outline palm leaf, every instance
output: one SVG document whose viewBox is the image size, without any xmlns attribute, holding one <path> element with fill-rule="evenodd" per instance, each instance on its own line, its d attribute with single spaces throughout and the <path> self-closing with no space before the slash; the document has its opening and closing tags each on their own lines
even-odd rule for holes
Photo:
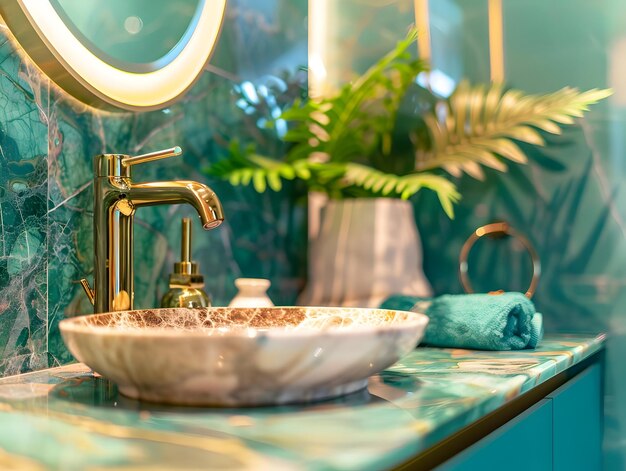
<svg viewBox="0 0 626 471">
<path fill-rule="evenodd" d="M 612 91 L 595 89 L 580 93 L 577 89 L 567 87 L 549 95 L 525 95 L 517 90 L 504 90 L 501 85 L 495 84 L 487 88 L 483 86 L 471 86 L 464 80 L 448 101 L 439 104 L 435 113 L 424 116 L 431 142 L 430 149 L 416 151 L 416 169 L 420 171 L 441 168 L 456 177 L 464 173 L 478 179 L 483 179 L 482 165 L 506 172 L 506 160 L 522 164 L 527 162 L 527 156 L 514 141 L 543 146 L 545 142 L 539 131 L 558 134 L 562 131 L 560 125 L 571 124 L 586 111 L 588 106 L 610 95 Z"/>
</svg>

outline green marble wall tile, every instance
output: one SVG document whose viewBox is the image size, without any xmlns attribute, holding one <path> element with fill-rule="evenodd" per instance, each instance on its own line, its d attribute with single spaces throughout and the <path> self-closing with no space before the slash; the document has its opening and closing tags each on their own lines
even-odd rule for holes
<svg viewBox="0 0 626 471">
<path fill-rule="evenodd" d="M 259 195 L 249 188 L 234 188 L 225 182 L 209 180 L 201 171 L 220 156 L 232 138 L 251 139 L 260 131 L 236 105 L 235 85 L 247 80 L 257 83 L 276 81 L 271 76 L 307 64 L 306 1 L 234 0 L 228 4 L 223 32 L 207 72 L 181 101 L 164 110 L 145 113 L 107 113 L 83 107 L 49 82 L 2 36 L 0 50 L 0 286 L 0 376 L 72 360 L 59 335 L 58 323 L 63 318 L 93 311 L 78 282 L 82 277 L 93 278 L 93 218 L 92 158 L 107 151 L 134 154 L 179 145 L 184 149 L 184 157 L 133 168 L 135 181 L 190 179 L 211 184 L 224 204 L 227 221 L 217 230 L 205 232 L 195 223 L 193 255 L 201 267 L 216 304 L 225 304 L 235 295 L 234 279 L 241 276 L 270 278 L 274 284 L 270 293 L 279 304 L 292 304 L 304 281 L 306 253 L 305 206 L 292 200 L 289 187 L 280 195 Z M 167 278 L 180 249 L 180 218 L 196 215 L 186 206 L 146 207 L 137 212 L 135 234 L 136 308 L 156 306 L 167 287 Z"/>
<path fill-rule="evenodd" d="M 48 90 L 46 80 L 42 81 L 35 70 L 14 53 L 13 47 L 4 36 L 0 35 L 0 313 L 0 374 L 15 374 L 33 368 L 39 368 L 46 365 L 47 337 L 46 327 L 47 275 L 47 261 L 46 257 L 47 239 L 46 203 L 48 187 L 47 178 L 47 132 L 46 111 Z"/>
</svg>

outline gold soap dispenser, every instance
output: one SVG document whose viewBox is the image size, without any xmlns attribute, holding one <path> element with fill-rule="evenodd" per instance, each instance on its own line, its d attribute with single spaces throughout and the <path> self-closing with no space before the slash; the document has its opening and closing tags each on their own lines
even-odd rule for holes
<svg viewBox="0 0 626 471">
<path fill-rule="evenodd" d="M 169 283 L 169 290 L 163 297 L 161 303 L 161 307 L 167 308 L 180 307 L 192 308 L 211 307 L 211 299 L 204 290 L 204 277 L 198 273 L 198 263 L 191 261 L 191 222 L 189 218 L 182 218 L 182 224 L 181 257 L 181 261 L 174 264 L 174 272 L 170 274 Z"/>
</svg>

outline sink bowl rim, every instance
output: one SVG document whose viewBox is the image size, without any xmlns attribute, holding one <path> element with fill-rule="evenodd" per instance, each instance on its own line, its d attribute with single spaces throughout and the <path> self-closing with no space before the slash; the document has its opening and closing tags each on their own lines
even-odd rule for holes
<svg viewBox="0 0 626 471">
<path fill-rule="evenodd" d="M 361 324 L 346 326 L 331 326 L 323 328 L 307 327 L 296 329 L 291 325 L 264 327 L 229 326 L 217 327 L 207 327 L 198 330 L 148 326 L 144 327 L 120 328 L 104 325 L 88 324 L 89 321 L 98 317 L 131 313 L 168 311 L 188 308 L 160 308 L 100 313 L 73 317 L 60 321 L 59 327 L 62 332 L 103 336 L 117 336 L 163 338 L 196 338 L 200 339 L 215 338 L 247 338 L 252 339 L 258 336 L 285 337 L 307 337 L 323 335 L 341 336 L 346 335 L 370 334 L 376 331 L 391 331 L 419 327 L 423 329 L 430 319 L 424 313 L 390 309 L 345 307 L 309 306 L 278 306 L 272 308 L 257 308 L 267 310 L 302 310 L 319 309 L 327 311 L 336 310 L 341 313 L 349 310 L 362 311 L 372 311 L 384 314 L 394 313 L 406 315 L 407 319 L 381 324 Z M 235 309 L 244 310 L 258 309 L 256 308 L 245 308 L 211 307 L 207 310 L 226 311 Z"/>
</svg>

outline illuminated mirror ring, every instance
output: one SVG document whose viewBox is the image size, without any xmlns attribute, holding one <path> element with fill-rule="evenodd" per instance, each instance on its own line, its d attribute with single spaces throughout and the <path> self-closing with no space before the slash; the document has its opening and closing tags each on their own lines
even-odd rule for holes
<svg viewBox="0 0 626 471">
<path fill-rule="evenodd" d="M 115 66 L 115 61 L 106 61 L 82 43 L 55 8 L 51 0 L 0 0 L 0 11 L 11 31 L 25 51 L 44 72 L 63 89 L 84 103 L 101 108 L 118 108 L 140 111 L 163 108 L 172 103 L 186 91 L 201 74 L 213 50 L 221 28 L 227 0 L 198 0 L 198 6 L 187 32 L 175 49 L 176 54 L 166 61 L 154 62 L 159 65 L 144 71 L 126 70 Z"/>
</svg>

